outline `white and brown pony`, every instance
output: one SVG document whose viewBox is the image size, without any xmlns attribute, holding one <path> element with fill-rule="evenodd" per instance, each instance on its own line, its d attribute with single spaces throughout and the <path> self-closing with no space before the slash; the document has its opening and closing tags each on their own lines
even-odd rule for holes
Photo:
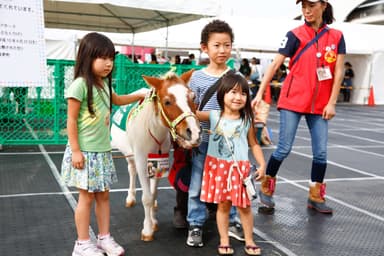
<svg viewBox="0 0 384 256">
<path fill-rule="evenodd" d="M 169 72 L 162 78 L 143 76 L 143 78 L 152 89 L 142 103 L 131 110 L 126 122 L 125 130 L 113 123 L 111 128 L 112 144 L 127 157 L 128 166 L 128 170 L 130 178 L 128 194 L 126 198 L 126 206 L 130 207 L 136 204 L 136 175 L 138 174 L 142 190 L 142 201 L 145 215 L 144 219 L 143 228 L 141 232 L 141 239 L 145 241 L 149 241 L 153 240 L 153 234 L 158 228 L 158 223 L 155 214 L 155 205 L 157 194 L 157 187 L 158 179 L 149 177 L 148 170 L 148 154 L 169 153 L 171 146 L 171 137 L 179 143 L 182 147 L 189 148 L 196 146 L 200 143 L 200 134 L 201 132 L 199 122 L 195 114 L 195 108 L 193 100 L 194 94 L 187 85 L 193 71 L 189 71 L 178 77 L 173 72 Z"/>
</svg>

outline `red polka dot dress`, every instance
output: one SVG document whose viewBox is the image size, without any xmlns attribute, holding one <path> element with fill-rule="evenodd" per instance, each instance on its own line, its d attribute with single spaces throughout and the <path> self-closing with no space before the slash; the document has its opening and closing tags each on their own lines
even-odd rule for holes
<svg viewBox="0 0 384 256">
<path fill-rule="evenodd" d="M 205 202 L 218 203 L 225 201 L 231 201 L 233 206 L 243 207 L 244 208 L 250 205 L 250 201 L 247 196 L 246 190 L 241 179 L 240 174 L 246 178 L 250 170 L 250 163 L 248 157 L 248 143 L 247 136 L 249 128 L 249 122 L 245 123 L 242 119 L 234 120 L 228 120 L 220 117 L 220 111 L 211 111 L 210 116 L 210 127 L 214 127 L 209 139 L 208 149 L 204 167 L 200 199 Z M 227 136 L 228 142 L 226 141 L 224 136 Z M 232 153 L 234 156 L 236 161 L 233 160 Z"/>
</svg>

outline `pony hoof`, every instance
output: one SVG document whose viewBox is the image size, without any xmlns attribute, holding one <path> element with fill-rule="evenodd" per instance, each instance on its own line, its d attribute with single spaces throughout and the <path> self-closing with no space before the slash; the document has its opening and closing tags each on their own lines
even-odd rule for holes
<svg viewBox="0 0 384 256">
<path fill-rule="evenodd" d="M 154 239 L 153 233 L 152 235 L 144 235 L 142 232 L 141 236 L 141 240 L 147 242 L 155 240 Z"/>
<path fill-rule="evenodd" d="M 153 226 L 153 230 L 154 232 L 159 231 L 159 227 L 158 224 L 154 224 Z"/>
<path fill-rule="evenodd" d="M 153 206 L 154 210 L 157 211 L 158 209 L 158 204 L 157 200 L 155 200 Z"/>
<path fill-rule="evenodd" d="M 127 208 L 133 207 L 136 203 L 135 201 L 129 201 L 131 202 L 126 201 L 125 206 Z"/>
</svg>

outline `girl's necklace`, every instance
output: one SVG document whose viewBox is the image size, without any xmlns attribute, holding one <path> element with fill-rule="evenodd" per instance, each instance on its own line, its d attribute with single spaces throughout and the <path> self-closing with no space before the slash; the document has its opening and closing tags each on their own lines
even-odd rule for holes
<svg viewBox="0 0 384 256">
<path fill-rule="evenodd" d="M 101 99 L 103 103 L 107 108 L 108 109 L 110 109 L 110 103 L 109 105 L 107 101 L 104 96 L 104 95 L 109 96 L 107 92 L 106 92 L 104 88 L 105 87 L 101 88 L 97 86 L 97 88 L 96 86 L 98 94 Z"/>
<path fill-rule="evenodd" d="M 220 135 L 225 136 L 228 138 L 230 138 L 239 137 L 244 127 L 244 122 L 243 120 L 232 129 L 228 130 L 229 129 L 222 129 L 222 126 L 223 128 L 226 121 L 221 118 L 224 116 L 221 116 L 218 121 L 214 129 L 213 129 L 216 134 Z M 235 118 L 237 119 L 226 119 L 229 120 L 237 120 L 240 118 Z M 220 124 L 221 122 L 221 126 Z"/>
</svg>

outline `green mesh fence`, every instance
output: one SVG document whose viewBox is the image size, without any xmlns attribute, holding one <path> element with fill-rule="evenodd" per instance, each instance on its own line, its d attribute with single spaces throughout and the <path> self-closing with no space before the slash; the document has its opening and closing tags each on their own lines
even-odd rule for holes
<svg viewBox="0 0 384 256">
<path fill-rule="evenodd" d="M 73 80 L 75 61 L 53 60 L 47 60 L 48 80 L 48 87 L 0 87 L 0 145 L 23 145 L 46 144 L 65 144 L 67 140 L 66 126 L 67 106 L 66 101 L 64 97 L 66 90 Z M 123 55 L 116 56 L 115 65 L 113 76 L 113 86 L 116 93 L 121 94 L 126 94 L 147 86 L 142 78 L 142 75 L 155 76 L 160 76 L 170 70 L 171 66 L 167 64 L 160 65 L 150 64 L 135 64 Z M 172 66 L 177 74 L 180 74 L 191 69 L 199 69 L 203 66 L 179 65 Z"/>
</svg>

